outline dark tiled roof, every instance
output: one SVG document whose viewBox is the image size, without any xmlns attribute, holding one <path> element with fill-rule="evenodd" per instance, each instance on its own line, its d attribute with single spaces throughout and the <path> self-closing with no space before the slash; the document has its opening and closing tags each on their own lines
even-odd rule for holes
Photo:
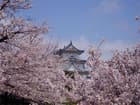
<svg viewBox="0 0 140 105">
<path fill-rule="evenodd" d="M 62 55 L 64 53 L 76 53 L 80 55 L 81 54 L 85 51 L 84 50 L 80 50 L 73 45 L 72 42 L 72 41 L 66 46 L 63 47 L 65 48 L 57 50 L 55 53 L 55 54 Z"/>
<path fill-rule="evenodd" d="M 62 49 L 63 52 L 72 52 L 79 53 L 80 54 L 84 52 L 84 50 L 80 50 L 73 45 L 72 40 L 67 46 Z"/>
<path fill-rule="evenodd" d="M 70 63 L 71 62 L 80 63 L 85 63 L 86 61 L 87 60 L 83 60 L 71 57 L 72 58 L 69 58 Z"/>
</svg>

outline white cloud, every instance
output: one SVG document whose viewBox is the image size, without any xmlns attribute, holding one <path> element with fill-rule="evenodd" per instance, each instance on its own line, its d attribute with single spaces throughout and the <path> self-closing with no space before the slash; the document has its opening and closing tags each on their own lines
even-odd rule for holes
<svg viewBox="0 0 140 105">
<path fill-rule="evenodd" d="M 114 41 L 107 41 L 103 44 L 101 48 L 103 57 L 101 58 L 105 59 L 109 59 L 111 56 L 113 51 L 117 50 L 122 51 L 126 49 L 126 48 L 130 48 L 134 46 L 136 44 L 131 42 L 120 40 L 116 40 Z"/>
<path fill-rule="evenodd" d="M 114 50 L 118 49 L 119 51 L 124 50 L 124 48 L 132 47 L 130 46 L 133 45 L 129 42 L 128 42 L 121 40 L 114 40 L 116 41 L 106 42 L 103 44 L 103 49 L 107 50 L 111 50 L 109 51 Z"/>
<path fill-rule="evenodd" d="M 98 7 L 93 8 L 94 14 L 103 14 L 101 13 L 108 14 L 113 13 L 119 11 L 121 7 L 120 8 L 120 4 L 119 0 L 101 0 L 97 6 Z"/>
<path fill-rule="evenodd" d="M 100 48 L 102 52 L 102 58 L 106 60 L 107 59 L 111 58 L 112 54 L 112 51 L 118 50 L 121 51 L 125 50 L 126 48 L 130 48 L 134 46 L 136 43 L 129 42 L 127 41 L 120 40 L 116 40 L 114 41 L 106 41 L 102 44 Z M 98 46 L 99 42 L 97 43 L 90 42 L 89 40 L 84 37 L 86 36 L 81 36 L 79 39 L 75 40 L 72 41 L 75 46 L 79 49 L 81 50 L 85 50 L 85 53 L 81 55 L 82 60 L 83 59 L 87 59 L 88 55 L 88 53 L 87 53 L 89 48 L 91 45 L 96 46 Z M 62 48 L 70 43 L 70 40 L 67 40 L 63 41 L 63 39 L 60 43 L 60 48 Z"/>
</svg>

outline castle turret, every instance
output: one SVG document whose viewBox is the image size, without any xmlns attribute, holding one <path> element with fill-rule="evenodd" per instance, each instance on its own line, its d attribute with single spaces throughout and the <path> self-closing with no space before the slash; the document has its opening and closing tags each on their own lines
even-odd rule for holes
<svg viewBox="0 0 140 105">
<path fill-rule="evenodd" d="M 88 72 L 85 68 L 85 66 L 86 60 L 84 60 L 80 59 L 80 55 L 85 52 L 83 51 L 85 50 L 80 50 L 73 45 L 72 40 L 69 44 L 62 49 L 61 49 L 56 53 L 59 54 L 64 60 L 65 58 L 65 62 L 63 63 L 63 67 L 62 67 L 66 74 L 67 73 L 72 73 L 77 72 L 81 74 L 82 75 L 88 75 Z"/>
</svg>

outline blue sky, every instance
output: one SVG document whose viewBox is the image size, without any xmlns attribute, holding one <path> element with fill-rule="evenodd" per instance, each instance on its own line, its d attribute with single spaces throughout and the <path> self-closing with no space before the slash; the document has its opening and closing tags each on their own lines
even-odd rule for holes
<svg viewBox="0 0 140 105">
<path fill-rule="evenodd" d="M 33 2 L 33 7 L 29 11 L 21 12 L 26 18 L 30 18 L 34 21 L 36 22 L 40 22 L 47 21 L 48 24 L 50 28 L 49 34 L 59 41 L 63 44 L 67 44 L 71 40 L 79 47 L 83 49 L 86 49 L 90 44 L 95 43 L 99 43 L 102 39 L 106 39 L 102 48 L 104 52 L 115 48 L 120 49 L 126 48 L 135 43 L 139 43 L 140 39 L 140 33 L 138 33 L 139 25 L 140 27 L 140 22 L 136 22 L 135 20 L 135 16 L 140 16 L 140 0 L 32 0 Z"/>
</svg>

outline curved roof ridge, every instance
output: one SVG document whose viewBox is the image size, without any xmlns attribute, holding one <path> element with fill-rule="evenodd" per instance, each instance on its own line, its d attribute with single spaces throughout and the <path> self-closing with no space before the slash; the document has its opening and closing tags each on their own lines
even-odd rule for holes
<svg viewBox="0 0 140 105">
<path fill-rule="evenodd" d="M 70 43 L 66 46 L 63 48 L 63 50 L 68 51 L 70 51 L 81 52 L 81 53 L 85 51 L 84 50 L 80 50 L 73 45 L 72 41 L 70 41 Z"/>
</svg>

